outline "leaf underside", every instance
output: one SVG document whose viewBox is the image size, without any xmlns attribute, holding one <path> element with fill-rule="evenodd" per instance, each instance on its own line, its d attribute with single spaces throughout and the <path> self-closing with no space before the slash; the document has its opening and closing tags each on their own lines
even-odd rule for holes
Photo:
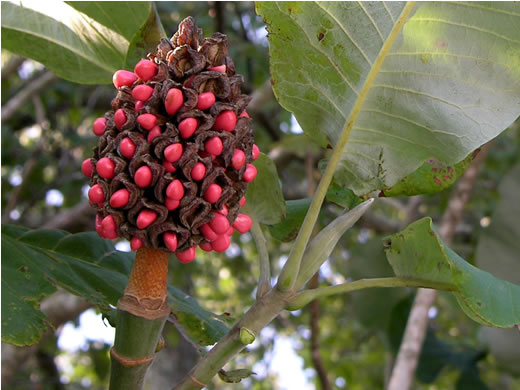
<svg viewBox="0 0 520 390">
<path fill-rule="evenodd" d="M 444 244 L 433 227 L 431 218 L 424 218 L 409 225 L 406 229 L 387 238 L 385 244 L 387 257 L 396 275 L 402 278 L 416 279 L 445 284 L 454 289 L 454 293 L 460 306 L 469 317 L 482 324 L 495 327 L 510 327 L 520 324 L 520 286 L 497 278 L 490 274 L 475 267 L 468 263 Z"/>
<path fill-rule="evenodd" d="M 50 324 L 44 314 L 38 310 L 40 300 L 54 292 L 58 286 L 108 310 L 109 305 L 116 306 L 126 286 L 133 261 L 134 254 L 116 251 L 110 241 L 99 238 L 95 232 L 72 234 L 57 230 L 32 230 L 10 225 L 2 225 L 2 341 L 17 345 L 29 345 L 37 343 Z M 206 345 L 215 344 L 227 331 L 227 327 L 220 317 L 201 308 L 194 299 L 170 285 L 168 301 L 180 325 L 185 329 L 185 333 L 195 344 Z"/>
<path fill-rule="evenodd" d="M 335 181 L 359 194 L 394 186 L 398 181 L 416 170 L 426 161 L 433 158 L 446 165 L 453 165 L 504 130 L 519 116 L 520 108 L 520 7 L 518 3 L 496 2 L 491 3 L 425 2 L 410 4 L 399 2 L 257 2 L 257 11 L 268 24 L 273 88 L 279 103 L 293 113 L 306 133 L 323 146 L 336 144 L 344 128 L 351 131 L 336 171 Z M 388 38 L 396 38 L 389 50 L 381 51 Z M 414 6 L 408 19 L 402 17 L 402 11 Z M 359 111 L 352 110 L 357 103 Z"/>
<path fill-rule="evenodd" d="M 151 11 L 151 2 L 69 2 L 54 2 L 51 7 L 44 1 L 17 2 L 3 1 L 1 5 L 2 17 L 2 47 L 19 55 L 36 60 L 60 77 L 70 81 L 88 84 L 110 83 L 114 72 L 124 66 L 130 43 L 135 34 L 143 26 Z"/>
</svg>

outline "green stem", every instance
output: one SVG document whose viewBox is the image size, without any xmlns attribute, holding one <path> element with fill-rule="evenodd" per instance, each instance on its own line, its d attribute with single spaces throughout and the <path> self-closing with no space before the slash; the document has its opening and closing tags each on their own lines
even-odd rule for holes
<svg viewBox="0 0 520 390">
<path fill-rule="evenodd" d="M 116 335 L 114 346 L 111 352 L 111 372 L 109 390 L 139 390 L 143 388 L 145 375 L 149 366 L 151 365 L 157 345 L 168 315 L 154 320 L 148 320 L 134 315 L 119 309 L 117 318 Z"/>
<path fill-rule="evenodd" d="M 267 293 L 271 287 L 270 278 L 270 264 L 269 257 L 266 240 L 259 223 L 255 216 L 251 212 L 250 216 L 253 223 L 251 229 L 251 233 L 256 244 L 258 254 L 259 262 L 259 277 L 257 290 L 256 297 L 257 300 Z"/>
<path fill-rule="evenodd" d="M 369 288 L 407 287 L 438 289 L 436 290 L 454 291 L 455 287 L 451 284 L 429 281 L 391 277 L 389 278 L 384 278 L 362 279 L 356 281 L 338 285 L 303 291 L 294 297 L 287 306 L 287 310 L 296 310 L 300 309 L 315 299 L 349 292 Z"/>
<path fill-rule="evenodd" d="M 157 249 L 147 248 L 140 248 L 137 252 L 124 294 L 118 303 L 115 343 L 111 351 L 111 369 L 109 390 L 142 390 L 146 373 L 153 360 L 158 343 L 165 323 L 171 310 L 167 305 L 168 253 Z"/>
<path fill-rule="evenodd" d="M 213 377 L 218 373 L 220 369 L 246 346 L 240 336 L 241 330 L 245 328 L 252 336 L 257 336 L 261 330 L 277 317 L 284 308 L 289 297 L 276 289 L 272 289 L 255 303 L 233 327 L 209 352 L 204 358 L 200 360 L 197 364 L 183 380 L 172 389 L 175 390 L 191 390 L 200 389 L 210 382 Z"/>
<path fill-rule="evenodd" d="M 331 182 L 341 157 L 341 155 L 366 98 L 392 45 L 416 3 L 410 1 L 405 7 L 381 48 L 377 58 L 369 72 L 357 99 L 341 132 L 323 176 L 315 193 L 311 204 L 287 261 L 283 268 L 277 283 L 277 288 L 281 291 L 288 291 L 293 289 L 299 273 L 301 261 L 303 254 L 311 236 L 328 188 Z"/>
</svg>

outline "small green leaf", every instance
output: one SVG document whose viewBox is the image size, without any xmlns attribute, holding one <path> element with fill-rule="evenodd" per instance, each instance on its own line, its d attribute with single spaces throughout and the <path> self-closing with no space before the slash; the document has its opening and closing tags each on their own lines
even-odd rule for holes
<svg viewBox="0 0 520 390">
<path fill-rule="evenodd" d="M 58 286 L 95 304 L 108 309 L 108 305 L 116 306 L 126 286 L 133 261 L 134 254 L 116 251 L 110 241 L 101 239 L 95 232 L 72 234 L 57 230 L 30 230 L 10 225 L 2 225 L 2 286 L 2 340 L 15 345 L 30 345 L 37 342 L 50 325 L 47 318 L 38 309 L 40 300 L 54 292 Z M 169 286 L 169 304 L 177 320 L 177 324 L 185 330 L 185 335 L 195 343 L 210 345 L 219 340 L 228 330 L 224 319 L 200 307 L 194 299 L 175 287 Z"/>
<path fill-rule="evenodd" d="M 327 201 L 335 203 L 344 208 L 351 209 L 357 206 L 364 201 L 351 190 L 349 188 L 345 188 L 333 181 L 328 190 L 326 196 Z"/>
<path fill-rule="evenodd" d="M 254 214 L 259 223 L 273 225 L 281 221 L 286 216 L 287 212 L 286 207 L 281 188 L 280 181 L 276 168 L 272 160 L 264 154 L 262 152 L 254 164 L 257 169 L 258 173 L 254 181 L 250 183 L 246 194 L 247 208 L 250 212 Z"/>
<path fill-rule="evenodd" d="M 432 194 L 440 192 L 450 187 L 464 172 L 469 166 L 481 149 L 478 149 L 471 153 L 462 161 L 452 166 L 447 165 L 436 159 L 432 158 L 427 161 L 413 173 L 400 180 L 395 186 L 383 189 L 383 193 L 385 197 L 392 197 L 405 195 L 410 196 L 421 194 Z"/>
<path fill-rule="evenodd" d="M 353 209 L 344 213 L 331 222 L 312 239 L 305 250 L 302 260 L 299 273 L 297 279 L 296 286 L 301 287 L 314 275 L 331 254 L 338 241 L 347 230 L 355 224 L 358 220 L 369 208 L 373 203 L 374 199 L 369 199 Z"/>
<path fill-rule="evenodd" d="M 51 5 L 43 1 L 21 2 L 6 1 L 1 3 L 2 19 L 2 47 L 22 56 L 38 61 L 60 77 L 70 81 L 89 84 L 111 83 L 113 72 L 123 67 L 131 40 L 150 15 L 151 2 L 130 2 L 126 3 L 114 2 L 56 2 Z"/>
<path fill-rule="evenodd" d="M 282 221 L 270 227 L 270 232 L 274 239 L 284 242 L 289 242 L 295 239 L 302 224 L 311 202 L 312 198 L 305 198 L 303 199 L 286 201 L 287 215 Z M 337 204 L 338 205 L 347 209 L 351 209 L 362 203 L 362 199 L 353 193 L 351 190 L 342 188 L 340 186 L 333 182 L 329 188 L 326 195 L 326 200 Z"/>
<path fill-rule="evenodd" d="M 289 242 L 295 239 L 302 224 L 311 202 L 311 198 L 307 198 L 303 199 L 286 201 L 287 215 L 285 219 L 278 223 L 270 227 L 270 232 L 274 239 L 284 242 Z"/>
<path fill-rule="evenodd" d="M 156 9 L 155 4 L 154 3 L 150 9 L 148 18 L 137 32 L 132 36 L 125 61 L 125 69 L 133 69 L 138 61 L 142 58 L 146 58 L 147 54 L 154 51 L 161 39 L 166 37 L 166 32 L 165 32 Z"/>
<path fill-rule="evenodd" d="M 242 379 L 246 379 L 252 375 L 256 375 L 257 374 L 248 369 L 239 369 L 227 371 L 221 369 L 218 373 L 220 379 L 225 382 L 228 383 L 237 383 L 241 382 Z"/>
<path fill-rule="evenodd" d="M 499 327 L 511 327 L 520 323 L 520 286 L 496 278 L 492 275 L 473 266 L 460 257 L 443 243 L 438 234 L 434 229 L 430 218 L 424 218 L 409 225 L 406 229 L 387 238 L 385 242 L 386 254 L 395 274 L 402 278 L 410 278 L 442 283 L 453 288 L 459 305 L 470 318 L 485 325 Z"/>
</svg>

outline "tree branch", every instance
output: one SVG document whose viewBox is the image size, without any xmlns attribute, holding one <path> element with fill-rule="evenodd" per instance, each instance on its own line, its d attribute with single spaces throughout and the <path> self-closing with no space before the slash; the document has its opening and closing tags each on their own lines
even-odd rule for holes
<svg viewBox="0 0 520 390">
<path fill-rule="evenodd" d="M 429 320 L 428 313 L 436 298 L 437 290 L 429 290 L 419 289 L 413 304 L 394 367 L 392 373 L 387 390 L 409 390 L 412 385 L 418 361 L 424 340 Z M 450 198 L 439 228 L 439 233 L 444 242 L 449 246 L 452 242 L 455 232 L 464 212 L 464 207 L 468 201 L 477 178 L 479 169 L 483 162 L 490 146 L 490 142 L 483 148 L 458 182 Z"/>
<path fill-rule="evenodd" d="M 321 384 L 322 390 L 332 390 L 330 382 L 321 357 L 320 348 L 320 330 L 319 326 L 320 312 L 320 304 L 319 300 L 314 300 L 309 304 L 310 316 L 311 340 L 311 357 L 314 367 L 317 372 Z M 319 272 L 318 270 L 310 280 L 308 284 L 308 288 L 316 289 L 319 285 Z"/>
<path fill-rule="evenodd" d="M 2 122 L 8 120 L 25 104 L 28 99 L 37 94 L 43 89 L 55 81 L 60 79 L 52 73 L 47 71 L 40 76 L 34 80 L 29 81 L 27 85 L 7 102 L 1 109 L 1 118 Z"/>
<path fill-rule="evenodd" d="M 270 276 L 270 263 L 269 256 L 267 248 L 266 240 L 259 224 L 255 216 L 251 215 L 252 222 L 251 233 L 256 244 L 258 254 L 260 274 L 258 282 L 256 297 L 257 301 L 259 299 L 269 291 L 271 287 Z"/>
<path fill-rule="evenodd" d="M 26 59 L 26 58 L 14 55 L 10 59 L 2 68 L 1 71 L 1 78 L 2 82 L 3 82 L 10 78 L 12 74 L 16 72 Z"/>
</svg>

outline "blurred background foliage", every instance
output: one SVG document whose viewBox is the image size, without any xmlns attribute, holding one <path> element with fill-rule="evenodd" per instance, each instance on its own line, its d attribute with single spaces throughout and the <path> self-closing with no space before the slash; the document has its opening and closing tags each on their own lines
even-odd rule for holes
<svg viewBox="0 0 520 390">
<path fill-rule="evenodd" d="M 80 163 L 89 156 L 97 141 L 91 130 L 92 122 L 109 108 L 115 93 L 112 85 L 91 86 L 74 84 L 52 76 L 39 64 L 2 50 L 2 222 L 18 224 L 31 228 L 52 227 L 74 232 L 94 230 L 94 212 L 88 207 L 86 195 L 88 185 L 80 170 Z M 333 389 L 382 389 L 388 379 L 414 294 L 412 289 L 365 291 L 327 298 L 298 312 L 285 312 L 266 329 L 255 343 L 226 369 L 249 368 L 257 374 L 237 385 L 230 385 L 216 379 L 207 389 L 300 389 L 300 383 L 307 383 L 307 389 L 324 388 L 318 372 L 324 372 Z M 256 144 L 276 162 L 286 200 L 306 199 L 320 176 L 317 164 L 323 156 L 321 151 L 307 139 L 292 116 L 278 105 L 270 90 L 268 45 L 263 20 L 256 15 L 252 2 L 158 2 L 156 6 L 167 33 L 172 34 L 183 17 L 192 15 L 207 36 L 217 31 L 228 34 L 231 54 L 238 72 L 244 75 L 246 92 L 256 95 L 257 103 L 250 112 L 253 118 Z M 448 294 L 442 292 L 430 312 L 431 322 L 417 374 L 416 390 L 441 390 L 520 389 L 520 346 L 518 334 L 490 331 L 467 318 Z M 510 187 L 520 185 L 520 127 L 518 122 L 493 141 L 452 246 L 455 251 L 470 262 L 498 261 L 500 254 L 477 250 L 480 240 L 490 228 L 494 237 L 500 237 L 500 229 L 509 226 L 494 217 L 518 221 L 520 210 L 507 205 L 515 202 Z M 450 194 L 450 189 L 433 196 L 389 199 L 382 198 L 362 221 L 347 233 L 323 267 L 316 283 L 326 285 L 364 277 L 390 276 L 392 272 L 384 257 L 381 238 L 401 228 L 408 222 L 428 214 L 439 221 Z M 2 389 L 102 389 L 107 385 L 109 344 L 92 340 L 85 347 L 72 352 L 60 349 L 57 343 L 63 324 L 38 345 L 24 348 L 2 347 Z M 171 282 L 192 295 L 207 309 L 236 319 L 253 302 L 257 276 L 256 249 L 249 234 L 234 236 L 231 248 L 224 255 L 200 253 L 196 262 L 186 265 L 171 262 Z M 164 334 L 166 345 L 149 373 L 147 389 L 169 388 L 188 371 L 197 360 L 198 352 L 169 323 Z M 291 247 L 271 237 L 268 241 L 273 274 L 277 274 Z M 4 115 L 4 108 L 22 91 L 30 91 L 29 98 L 14 112 Z M 342 210 L 328 202 L 319 217 L 322 227 Z M 520 272 L 516 258 L 516 267 L 499 276 L 519 283 Z M 518 245 L 518 238 L 500 246 Z M 128 244 L 120 243 L 118 248 L 128 251 Z M 35 91 L 30 88 L 38 83 L 44 84 Z M 80 325 L 76 317 L 71 324 Z"/>
</svg>

